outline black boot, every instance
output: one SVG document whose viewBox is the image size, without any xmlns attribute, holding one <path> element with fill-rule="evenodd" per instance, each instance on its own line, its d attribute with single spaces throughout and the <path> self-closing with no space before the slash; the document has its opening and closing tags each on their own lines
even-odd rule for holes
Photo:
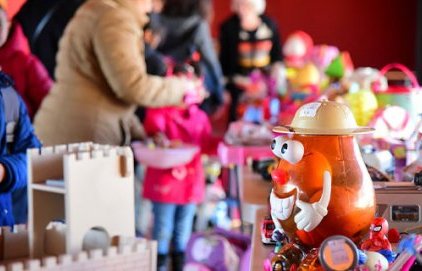
<svg viewBox="0 0 422 271">
<path fill-rule="evenodd" d="M 172 265 L 173 271 L 183 271 L 185 257 L 184 252 L 176 252 L 172 254 Z"/>
<path fill-rule="evenodd" d="M 166 254 L 158 254 L 157 261 L 157 271 L 167 271 L 167 265 L 168 265 L 167 261 L 168 255 Z"/>
</svg>

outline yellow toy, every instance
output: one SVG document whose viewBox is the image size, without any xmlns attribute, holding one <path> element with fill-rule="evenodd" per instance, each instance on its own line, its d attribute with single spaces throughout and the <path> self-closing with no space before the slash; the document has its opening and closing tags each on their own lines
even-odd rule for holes
<svg viewBox="0 0 422 271">
<path fill-rule="evenodd" d="M 345 99 L 349 106 L 355 118 L 358 125 L 364 126 L 368 124 L 374 115 L 378 107 L 377 99 L 375 95 L 371 90 L 363 89 L 356 90 L 351 90 L 347 95 L 346 93 Z"/>
</svg>

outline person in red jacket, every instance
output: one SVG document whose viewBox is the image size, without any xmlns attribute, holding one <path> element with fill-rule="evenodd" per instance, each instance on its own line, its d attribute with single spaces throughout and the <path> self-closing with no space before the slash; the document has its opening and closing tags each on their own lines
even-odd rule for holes
<svg viewBox="0 0 422 271">
<path fill-rule="evenodd" d="M 26 104 L 29 115 L 32 120 L 43 99 L 48 93 L 52 85 L 52 81 L 42 63 L 33 55 L 27 52 L 26 48 L 28 47 L 26 39 L 19 24 L 15 22 L 9 22 L 4 6 L 0 5 L 0 69 L 11 76 L 15 83 L 15 88 L 21 96 Z"/>
<path fill-rule="evenodd" d="M 14 82 L 14 88 L 19 94 L 25 103 L 30 120 L 32 121 L 36 112 L 40 106 L 43 99 L 48 93 L 52 85 L 52 81 L 49 76 L 46 70 L 39 60 L 28 52 L 28 44 L 20 26 L 15 22 L 10 22 L 5 10 L 6 6 L 6 1 L 1 0 L 0 3 L 0 69 L 11 77 Z M 14 190 L 11 196 L 15 223 L 20 224 L 27 222 L 27 198 L 26 187 L 22 187 Z"/>
<path fill-rule="evenodd" d="M 188 164 L 171 168 L 162 169 L 147 167 L 144 183 L 143 197 L 150 200 L 153 205 L 154 220 L 153 237 L 157 242 L 157 270 L 162 271 L 166 270 L 168 254 L 171 254 L 173 271 L 179 271 L 183 270 L 185 250 L 192 231 L 192 227 L 197 205 L 203 201 L 205 190 L 205 178 L 204 171 L 201 161 L 201 154 L 199 151 Z M 196 105 L 191 105 L 185 108 L 177 107 L 147 108 L 144 123 L 145 131 L 151 136 L 163 135 L 167 140 L 176 141 L 198 146 L 203 151 L 209 142 L 211 133 L 211 127 L 207 114 Z"/>
</svg>

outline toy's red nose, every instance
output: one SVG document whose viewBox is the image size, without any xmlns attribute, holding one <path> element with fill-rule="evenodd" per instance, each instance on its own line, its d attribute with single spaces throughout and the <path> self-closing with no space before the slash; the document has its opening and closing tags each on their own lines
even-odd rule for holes
<svg viewBox="0 0 422 271">
<path fill-rule="evenodd" d="M 288 175 L 287 171 L 278 169 L 276 169 L 271 172 L 272 180 L 276 183 L 280 185 L 283 185 L 287 183 L 288 179 Z"/>
</svg>

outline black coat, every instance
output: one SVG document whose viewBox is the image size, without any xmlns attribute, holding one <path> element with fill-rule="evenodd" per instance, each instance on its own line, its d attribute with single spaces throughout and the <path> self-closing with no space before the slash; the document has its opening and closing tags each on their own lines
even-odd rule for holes
<svg viewBox="0 0 422 271">
<path fill-rule="evenodd" d="M 16 15 L 14 19 L 20 23 L 29 42 L 31 52 L 38 57 L 47 69 L 51 77 L 54 78 L 54 71 L 56 63 L 55 59 L 58 48 L 58 43 L 67 24 L 77 9 L 85 0 L 27 0 Z"/>
<path fill-rule="evenodd" d="M 196 51 L 200 54 L 199 68 L 204 76 L 204 84 L 206 88 L 210 93 L 210 97 L 205 100 L 201 107 L 204 110 L 208 113 L 212 113 L 215 109 L 223 103 L 223 86 L 222 73 L 218 58 L 213 46 L 213 43 L 208 23 L 198 15 L 193 15 L 189 17 L 174 17 L 162 15 L 159 17 L 160 23 L 166 30 L 164 37 L 157 50 L 163 54 L 171 57 L 177 61 L 181 62 L 185 61 L 192 56 L 192 53 Z"/>
</svg>

